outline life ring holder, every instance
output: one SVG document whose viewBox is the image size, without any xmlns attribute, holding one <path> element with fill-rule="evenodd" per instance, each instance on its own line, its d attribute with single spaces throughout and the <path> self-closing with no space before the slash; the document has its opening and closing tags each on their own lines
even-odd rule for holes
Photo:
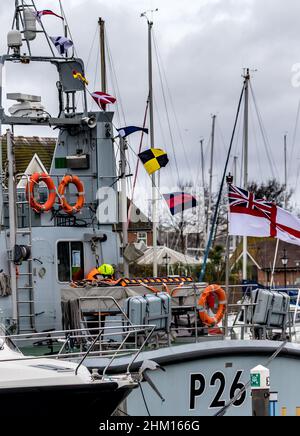
<svg viewBox="0 0 300 436">
<path fill-rule="evenodd" d="M 203 324 L 209 327 L 213 327 L 217 325 L 223 318 L 226 310 L 227 300 L 226 294 L 224 290 L 218 285 L 213 284 L 205 288 L 198 301 L 198 308 L 199 316 Z M 210 297 L 212 293 L 217 295 L 219 301 L 218 306 L 217 313 L 213 317 L 208 314 L 207 307 L 207 301 L 209 297 Z"/>
<path fill-rule="evenodd" d="M 60 198 L 61 205 L 63 209 L 67 214 L 72 215 L 77 213 L 83 208 L 85 201 L 84 183 L 80 180 L 78 176 L 65 175 L 61 181 L 58 190 L 58 194 Z M 65 194 L 66 187 L 70 184 L 74 184 L 77 189 L 78 193 L 78 199 L 75 205 L 70 205 L 67 200 Z"/>
<path fill-rule="evenodd" d="M 41 213 L 50 211 L 54 205 L 56 198 L 56 188 L 54 183 L 52 179 L 48 174 L 44 173 L 33 173 L 30 177 L 28 182 L 26 186 L 26 196 L 29 203 L 32 209 L 38 213 Z M 37 201 L 34 196 L 34 188 L 42 182 L 45 183 L 49 192 L 48 198 L 46 202 L 42 204 Z"/>
</svg>

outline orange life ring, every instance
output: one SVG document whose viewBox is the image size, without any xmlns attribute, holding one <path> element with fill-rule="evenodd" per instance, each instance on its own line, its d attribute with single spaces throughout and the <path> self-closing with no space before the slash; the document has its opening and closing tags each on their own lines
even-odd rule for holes
<svg viewBox="0 0 300 436">
<path fill-rule="evenodd" d="M 27 184 L 26 189 L 26 195 L 32 209 L 39 213 L 46 212 L 50 211 L 55 203 L 56 197 L 56 189 L 55 185 L 53 181 L 49 175 L 45 173 L 34 173 L 30 178 Z M 47 201 L 44 204 L 38 203 L 34 197 L 34 190 L 35 186 L 39 184 L 40 182 L 44 182 L 48 188 L 49 194 Z"/>
<path fill-rule="evenodd" d="M 84 205 L 85 201 L 85 197 L 84 186 L 78 176 L 65 175 L 62 180 L 58 188 L 58 193 L 60 197 L 62 206 L 65 212 L 71 215 L 76 213 L 80 211 Z M 66 188 L 69 184 L 73 184 L 76 186 L 78 193 L 78 199 L 75 205 L 70 205 L 67 201 L 65 196 L 65 192 Z"/>
<path fill-rule="evenodd" d="M 227 299 L 225 291 L 218 285 L 210 285 L 205 289 L 201 295 L 200 299 L 198 301 L 198 309 L 200 318 L 204 325 L 211 327 L 215 326 L 222 320 L 226 310 Z M 209 316 L 207 310 L 207 304 L 210 297 L 213 294 L 217 295 L 219 301 L 218 304 L 218 308 L 217 312 L 214 317 Z"/>
</svg>

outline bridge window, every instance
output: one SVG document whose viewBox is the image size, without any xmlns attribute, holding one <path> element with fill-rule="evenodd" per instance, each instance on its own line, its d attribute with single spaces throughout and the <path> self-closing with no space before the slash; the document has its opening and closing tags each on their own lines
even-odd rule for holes
<svg viewBox="0 0 300 436">
<path fill-rule="evenodd" d="M 69 282 L 78 280 L 82 280 L 84 277 L 84 261 L 83 244 L 82 242 L 66 241 L 62 241 L 57 243 L 58 278 L 59 282 Z"/>
</svg>

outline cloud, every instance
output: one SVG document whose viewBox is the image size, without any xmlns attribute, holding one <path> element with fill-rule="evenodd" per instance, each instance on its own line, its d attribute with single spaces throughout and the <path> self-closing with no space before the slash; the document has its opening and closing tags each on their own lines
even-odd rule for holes
<svg viewBox="0 0 300 436">
<path fill-rule="evenodd" d="M 211 124 L 211 114 L 216 113 L 218 117 L 215 154 L 214 187 L 217 191 L 223 169 L 243 80 L 241 76 L 245 66 L 258 72 L 251 72 L 253 87 L 269 145 L 267 154 L 252 100 L 250 111 L 249 178 L 262 181 L 274 175 L 283 182 L 283 134 L 289 130 L 289 185 L 296 187 L 299 151 L 297 134 L 293 156 L 291 154 L 292 140 L 300 89 L 291 86 L 292 66 L 300 61 L 299 43 L 300 37 L 299 27 L 300 3 L 296 0 L 285 2 L 278 0 L 202 0 L 185 1 L 179 0 L 110 0 L 110 2 L 97 0 L 65 0 L 63 4 L 78 53 L 87 63 L 87 75 L 93 88 L 98 88 L 100 82 L 97 26 L 98 16 L 105 18 L 110 54 L 108 70 L 111 93 L 116 93 L 125 113 L 127 123 L 142 124 L 148 91 L 147 84 L 147 28 L 145 19 L 140 18 L 140 12 L 158 6 L 159 12 L 155 14 L 154 34 L 156 45 L 153 49 L 154 58 L 155 122 L 155 133 L 157 145 L 167 150 L 170 156 L 170 166 L 161 171 L 162 184 L 174 184 L 178 178 L 175 156 L 180 178 L 196 178 L 199 173 L 200 151 L 199 141 L 202 136 L 209 143 Z M 55 84 L 55 73 L 48 75 L 43 71 L 32 69 L 32 75 L 25 74 L 20 82 L 15 72 L 10 74 L 11 89 L 40 90 L 52 110 L 56 104 L 56 92 L 48 93 L 50 82 Z M 5 51 L 5 34 L 9 27 L 11 11 L 0 2 L 1 43 L 1 50 Z M 62 31 L 60 22 L 52 17 L 44 17 L 44 23 L 50 35 L 57 35 Z M 234 146 L 230 167 L 234 155 L 239 156 L 239 166 L 242 158 L 242 129 Z M 46 52 L 48 48 L 39 36 L 33 45 L 35 53 Z M 47 7 L 59 12 L 57 0 L 48 0 Z M 132 148 L 137 151 L 139 138 L 132 138 Z M 145 174 L 141 173 L 141 182 L 150 185 Z M 159 69 L 156 60 L 156 47 L 160 52 Z M 206 154 L 206 176 L 208 180 L 208 154 Z M 135 157 L 131 154 L 130 161 L 134 170 Z M 168 107 L 168 117 L 165 110 L 164 96 Z M 160 77 L 164 83 L 164 94 L 161 87 Z M 114 70 L 118 80 L 112 80 Z M 170 101 L 168 88 L 172 97 L 173 108 Z M 167 82 L 163 79 L 165 70 Z"/>
</svg>

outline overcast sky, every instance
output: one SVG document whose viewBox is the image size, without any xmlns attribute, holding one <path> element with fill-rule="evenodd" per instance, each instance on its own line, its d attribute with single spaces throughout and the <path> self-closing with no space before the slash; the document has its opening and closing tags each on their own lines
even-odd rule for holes
<svg viewBox="0 0 300 436">
<path fill-rule="evenodd" d="M 185 180 L 200 180 L 200 138 L 204 137 L 206 150 L 209 139 L 212 114 L 217 114 L 216 146 L 214 174 L 214 187 L 217 188 L 223 169 L 241 89 L 243 67 L 250 67 L 252 71 L 252 85 L 254 90 L 273 164 L 269 162 L 253 102 L 250 109 L 249 178 L 264 182 L 273 175 L 284 182 L 283 145 L 283 134 L 288 131 L 288 166 L 289 186 L 298 191 L 300 186 L 297 174 L 300 167 L 299 128 L 294 142 L 297 109 L 300 98 L 300 88 L 292 85 L 292 67 L 300 62 L 300 0 L 125 0 L 63 0 L 64 9 L 67 16 L 78 55 L 87 63 L 87 76 L 90 81 L 90 91 L 99 90 L 98 41 L 96 35 L 98 16 L 105 19 L 109 45 L 117 80 L 111 80 L 112 70 L 108 68 L 110 79 L 110 93 L 117 94 L 120 110 L 123 106 L 127 125 L 142 123 L 147 95 L 147 22 L 139 16 L 145 10 L 159 8 L 154 15 L 154 36 L 160 56 L 159 69 L 156 60 L 156 52 L 154 48 L 154 73 L 156 112 L 155 130 L 157 147 L 166 149 L 170 158 L 169 167 L 161 171 L 162 185 L 173 186 L 179 178 Z M 17 76 L 19 66 L 13 65 L 6 73 L 6 90 L 41 94 L 47 109 L 55 114 L 56 104 L 55 74 L 43 68 L 34 66 L 19 67 L 25 72 Z M 6 36 L 12 17 L 14 0 L 0 0 L 1 52 L 6 51 Z M 58 36 L 62 34 L 60 19 L 45 17 L 43 21 L 49 34 Z M 49 8 L 59 14 L 59 0 L 36 0 L 37 9 Z M 162 93 L 159 70 L 163 79 L 175 151 L 174 155 Z M 239 166 L 242 158 L 242 126 L 235 144 L 230 166 L 234 155 L 239 156 Z M 33 44 L 33 54 L 47 54 L 47 49 L 40 36 Z M 143 190 L 150 184 L 142 168 L 139 180 Z M 131 138 L 131 146 L 137 151 L 139 137 Z M 55 135 L 55 133 L 39 129 L 36 134 Z M 123 124 L 123 118 L 116 115 L 115 124 Z M 206 151 L 206 178 L 208 182 L 208 152 Z M 131 153 L 130 161 L 133 168 L 136 160 Z M 19 129 L 17 133 L 30 134 L 35 133 Z M 300 195 L 295 195 L 295 200 L 300 204 Z"/>
</svg>

